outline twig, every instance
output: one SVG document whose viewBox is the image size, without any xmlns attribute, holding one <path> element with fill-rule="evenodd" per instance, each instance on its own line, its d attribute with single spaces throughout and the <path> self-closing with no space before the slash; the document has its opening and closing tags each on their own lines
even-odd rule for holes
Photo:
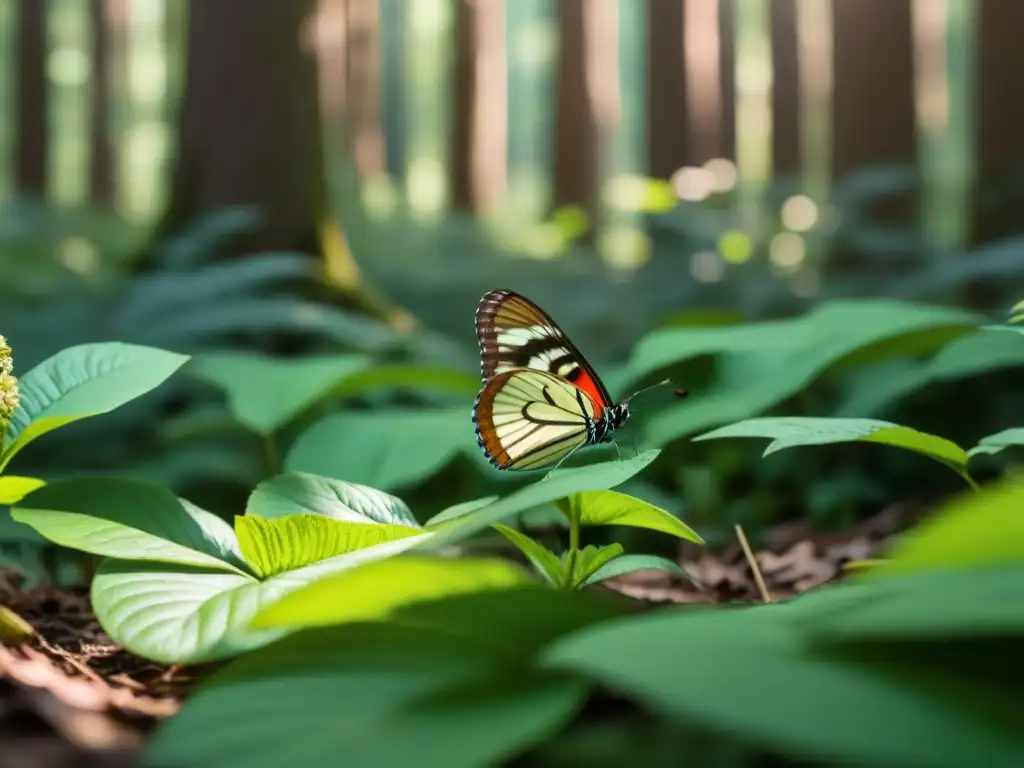
<svg viewBox="0 0 1024 768">
<path fill-rule="evenodd" d="M 771 603 L 772 599 L 768 590 L 759 566 L 741 526 L 737 523 L 734 527 L 745 556 L 752 570 L 754 578 L 762 597 L 764 603 Z"/>
</svg>

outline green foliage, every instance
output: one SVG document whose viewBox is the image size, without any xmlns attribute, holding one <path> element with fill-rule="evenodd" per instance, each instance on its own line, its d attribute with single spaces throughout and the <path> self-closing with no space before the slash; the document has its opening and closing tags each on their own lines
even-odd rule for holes
<svg viewBox="0 0 1024 768">
<path fill-rule="evenodd" d="M 235 529 L 242 555 L 257 576 L 264 579 L 276 574 L 297 569 L 330 558 L 399 539 L 417 535 L 417 529 L 406 525 L 395 525 L 383 523 L 372 524 L 340 520 L 317 514 L 299 514 L 268 520 L 252 516 L 236 516 Z"/>
<path fill-rule="evenodd" d="M 187 366 L 190 372 L 220 387 L 225 391 L 232 414 L 242 423 L 259 434 L 271 435 L 286 425 L 302 412 L 320 400 L 339 384 L 365 370 L 371 364 L 368 357 L 356 355 L 346 355 L 280 359 L 252 353 L 235 352 L 203 353 Z"/>
<path fill-rule="evenodd" d="M 764 456 L 792 447 L 850 442 L 870 442 L 902 448 L 928 457 L 948 466 L 972 484 L 967 467 L 969 459 L 968 453 L 951 441 L 889 422 L 869 419 L 796 417 L 758 418 L 746 420 L 720 428 L 694 438 L 695 441 L 733 437 L 758 437 L 774 439 L 764 451 Z"/>
<path fill-rule="evenodd" d="M 0 505 L 10 505 L 18 502 L 31 492 L 45 485 L 45 481 L 38 478 L 5 475 L 0 477 Z"/>
<path fill-rule="evenodd" d="M 418 527 L 416 520 L 408 506 L 399 498 L 374 488 L 306 473 L 294 472 L 275 476 L 258 484 L 248 499 L 246 514 L 269 520 L 307 512 L 351 522 L 380 523 Z"/>
<path fill-rule="evenodd" d="M 666 558 L 653 555 L 635 554 L 624 554 L 602 564 L 596 568 L 592 567 L 582 583 L 586 586 L 596 584 L 602 581 L 624 575 L 641 570 L 653 570 L 664 571 L 688 579 L 689 575 L 674 561 Z"/>
<path fill-rule="evenodd" d="M 527 535 L 515 529 L 495 522 L 492 527 L 504 536 L 524 554 L 539 574 L 552 586 L 558 587 L 564 580 L 564 565 L 555 554 Z"/>
<path fill-rule="evenodd" d="M 64 350 L 36 366 L 19 379 L 21 403 L 10 422 L 0 456 L 0 471 L 26 445 L 40 436 L 74 421 L 109 412 L 157 387 L 187 361 L 187 357 L 157 349 L 118 343 L 80 345 Z"/>
<path fill-rule="evenodd" d="M 558 502 L 557 507 L 570 522 L 576 520 L 581 526 L 595 526 L 608 525 L 638 527 L 665 533 L 699 544 L 704 540 L 687 525 L 665 510 L 626 494 L 608 490 L 577 492 Z"/>
<path fill-rule="evenodd" d="M 977 445 L 968 452 L 970 456 L 979 455 L 992 455 L 1000 452 L 1009 447 L 1024 445 L 1024 428 L 1010 428 L 982 438 Z"/>
</svg>

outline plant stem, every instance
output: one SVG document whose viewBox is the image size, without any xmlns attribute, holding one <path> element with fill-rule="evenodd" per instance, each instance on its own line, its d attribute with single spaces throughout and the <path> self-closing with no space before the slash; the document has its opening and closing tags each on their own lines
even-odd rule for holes
<svg viewBox="0 0 1024 768">
<path fill-rule="evenodd" d="M 272 434 L 266 432 L 263 436 L 264 451 L 270 476 L 275 475 L 281 472 L 283 468 L 282 457 Z"/>
<path fill-rule="evenodd" d="M 773 601 L 768 590 L 758 563 L 751 548 L 741 525 L 735 524 L 734 528 L 745 556 L 752 570 L 755 581 L 760 592 L 764 603 L 769 603 Z"/>
<path fill-rule="evenodd" d="M 574 579 L 574 575 L 576 559 L 579 548 L 579 529 L 580 527 L 579 516 L 573 509 L 569 517 L 569 549 L 566 566 L 566 572 L 564 588 L 571 591 L 575 588 Z"/>
<path fill-rule="evenodd" d="M 974 492 L 981 492 L 981 488 L 973 479 L 968 472 L 964 471 L 959 474 Z"/>
</svg>

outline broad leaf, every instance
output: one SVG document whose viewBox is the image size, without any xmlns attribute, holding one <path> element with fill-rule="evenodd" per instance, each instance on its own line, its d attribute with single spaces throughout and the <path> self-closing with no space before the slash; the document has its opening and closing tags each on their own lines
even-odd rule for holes
<svg viewBox="0 0 1024 768">
<path fill-rule="evenodd" d="M 883 578 L 891 574 L 951 568 L 974 568 L 1024 564 L 1024 486 L 1018 481 L 1005 481 L 998 485 L 988 486 L 981 492 L 956 499 L 898 538 L 884 559 L 862 573 L 864 579 Z"/>
<path fill-rule="evenodd" d="M 491 504 L 501 497 L 493 495 L 460 503 L 447 508 L 434 516 L 428 520 L 425 527 L 432 528 L 460 517 L 468 515 Z"/>
<path fill-rule="evenodd" d="M 781 417 L 749 419 L 717 429 L 694 438 L 694 441 L 732 437 L 756 437 L 774 439 L 764 451 L 764 456 L 792 447 L 850 442 L 873 442 L 910 450 L 945 464 L 961 474 L 965 473 L 968 460 L 967 452 L 949 440 L 885 421 L 870 419 L 850 419 L 807 417 Z"/>
<path fill-rule="evenodd" d="M 260 612 L 252 624 L 257 628 L 292 627 L 312 627 L 385 618 L 395 609 L 415 602 L 465 593 L 497 589 L 505 589 L 530 583 L 529 575 L 519 566 L 500 558 L 452 559 L 439 557 L 410 555 L 376 562 L 320 580 L 291 594 Z"/>
<path fill-rule="evenodd" d="M 229 657 L 266 644 L 280 637 L 282 630 L 254 630 L 249 624 L 258 611 L 291 592 L 332 573 L 397 554 L 410 548 L 418 537 L 408 537 L 325 560 L 301 569 L 280 574 L 261 582 L 250 576 L 189 567 L 132 561 L 107 560 L 99 568 L 92 584 L 91 599 L 97 618 L 104 629 L 113 639 L 138 656 L 167 664 L 200 662 Z"/>
<path fill-rule="evenodd" d="M 39 478 L 4 475 L 0 477 L 0 505 L 11 505 L 21 501 L 27 494 L 44 486 L 46 482 Z"/>
<path fill-rule="evenodd" d="M 587 582 L 590 576 L 601 569 L 610 562 L 622 555 L 624 550 L 621 544 L 614 543 L 603 547 L 587 546 L 577 552 L 574 569 L 573 586 L 578 587 Z"/>
<path fill-rule="evenodd" d="M 458 409 L 359 411 L 337 413 L 317 422 L 297 438 L 286 459 L 285 466 L 290 471 L 304 471 L 386 490 L 392 490 L 424 480 L 443 469 L 459 454 L 480 454 L 475 442 L 469 408 Z"/>
<path fill-rule="evenodd" d="M 306 409 L 325 397 L 339 383 L 367 369 L 371 364 L 370 358 L 360 355 L 342 355 L 296 358 L 277 358 L 246 352 L 222 352 L 199 355 L 188 366 L 189 372 L 214 384 L 226 392 L 229 407 L 237 419 L 251 429 L 265 435 L 271 434 L 287 424 Z"/>
<path fill-rule="evenodd" d="M 644 528 L 669 534 L 696 543 L 703 543 L 703 539 L 694 531 L 673 515 L 662 509 L 632 496 L 609 490 L 602 490 L 578 493 L 558 502 L 558 507 L 569 520 L 575 514 L 582 525 L 594 526 L 603 525 L 615 525 Z"/>
<path fill-rule="evenodd" d="M 687 579 L 691 577 L 675 562 L 665 558 L 651 555 L 633 554 L 616 557 L 588 576 L 583 583 L 588 586 L 605 580 L 642 570 L 656 570 L 670 572 Z"/>
<path fill-rule="evenodd" d="M 378 624 L 349 626 L 300 633 L 235 662 L 199 690 L 176 717 L 164 722 L 149 746 L 148 763 L 156 766 L 213 765 L 231 768 L 334 764 L 342 754 L 344 764 L 389 767 L 407 766 L 413 749 L 417 767 L 440 768 L 505 764 L 518 753 L 559 729 L 581 705 L 584 687 L 570 679 L 535 673 L 509 675 L 493 673 L 493 657 L 473 644 L 436 630 Z"/>
<path fill-rule="evenodd" d="M 183 564 L 239 573 L 244 563 L 231 527 L 217 516 L 176 497 L 164 487 L 140 481 L 109 478 L 78 478 L 52 483 L 30 494 L 11 513 L 15 520 L 29 525 L 53 543 L 106 557 Z"/>
<path fill-rule="evenodd" d="M 417 392 L 432 391 L 473 396 L 480 390 L 480 376 L 461 370 L 441 367 L 413 365 L 380 365 L 360 372 L 344 380 L 330 394 L 335 397 L 350 397 L 384 389 L 404 389 Z"/>
<path fill-rule="evenodd" d="M 784 605 L 759 608 L 663 612 L 659 614 L 607 622 L 555 642 L 544 655 L 548 665 L 585 674 L 601 684 L 696 725 L 736 735 L 744 741 L 812 763 L 839 761 L 854 765 L 903 765 L 954 766 L 973 764 L 1012 765 L 1024 759 L 1024 741 L 1018 729 L 985 722 L 965 708 L 965 700 L 987 696 L 990 689 L 956 678 L 955 671 L 911 669 L 891 663 L 853 663 L 809 647 Z M 766 702 L 765 691 L 774 692 Z"/>
<path fill-rule="evenodd" d="M 20 404 L 9 424 L 6 444 L 0 456 L 0 470 L 27 444 L 42 435 L 71 422 L 108 412 L 144 394 L 160 385 L 188 360 L 187 356 L 143 346 L 111 342 L 76 346 L 65 349 L 43 362 L 19 378 Z"/>
<path fill-rule="evenodd" d="M 314 514 L 298 514 L 269 520 L 248 515 L 235 517 L 235 530 L 243 557 L 260 579 L 292 570 L 340 555 L 402 538 L 418 535 L 419 530 L 408 526 L 347 521 Z"/>
<path fill-rule="evenodd" d="M 1009 636 L 1024 636 L 1024 567 L 1018 565 L 1013 567 L 983 568 L 969 571 L 945 570 L 918 573 L 898 578 L 860 580 L 845 591 L 842 600 L 808 614 L 808 625 L 818 640 L 837 643 L 918 639 L 932 641 L 943 639 Z"/>
<path fill-rule="evenodd" d="M 550 502 L 585 491 L 610 489 L 626 481 L 646 468 L 660 454 L 659 450 L 650 450 L 629 459 L 597 463 L 580 467 L 556 469 L 550 472 L 537 482 L 521 488 L 506 496 L 469 514 L 463 516 L 437 530 L 437 535 L 424 545 L 429 548 L 440 548 L 461 540 L 511 516 Z"/>
<path fill-rule="evenodd" d="M 540 575 L 544 577 L 552 586 L 559 586 L 564 576 L 564 568 L 558 557 L 541 544 L 525 534 L 517 530 L 501 524 L 495 524 L 491 526 L 498 531 L 517 547 L 528 559 Z"/>
<path fill-rule="evenodd" d="M 247 503 L 246 515 L 270 519 L 307 512 L 352 522 L 381 523 L 420 527 L 409 508 L 401 499 L 371 487 L 301 472 L 293 472 L 272 477 L 256 486 Z"/>
<path fill-rule="evenodd" d="M 982 438 L 977 445 L 968 452 L 969 456 L 973 456 L 981 454 L 988 455 L 996 454 L 1009 447 L 1016 446 L 1024 446 L 1024 428 L 1011 428 Z"/>
</svg>

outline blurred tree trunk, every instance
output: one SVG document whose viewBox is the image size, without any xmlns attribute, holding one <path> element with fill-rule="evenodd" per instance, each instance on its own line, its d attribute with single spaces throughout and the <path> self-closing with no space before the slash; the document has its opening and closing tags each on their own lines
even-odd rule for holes
<svg viewBox="0 0 1024 768">
<path fill-rule="evenodd" d="M 654 178 L 670 179 L 675 171 L 686 164 L 687 97 L 684 39 L 685 0 L 647 0 L 647 120 L 648 174 Z"/>
<path fill-rule="evenodd" d="M 343 130 L 346 118 L 348 65 L 348 0 L 318 0 L 315 29 L 316 48 L 318 52 L 320 101 L 323 120 L 332 135 Z"/>
<path fill-rule="evenodd" d="M 590 217 L 591 231 L 597 227 L 600 213 L 600 190 L 605 138 L 618 119 L 620 98 L 618 72 L 617 10 L 616 0 L 561 0 L 558 4 L 559 48 L 560 52 L 557 79 L 553 196 L 554 206 L 578 205 L 584 208 Z"/>
<path fill-rule="evenodd" d="M 913 164 L 915 160 L 915 128 L 912 29 L 909 0 L 833 0 L 834 33 L 834 167 L 837 177 L 868 166 L 884 164 Z"/>
<path fill-rule="evenodd" d="M 347 15 L 347 78 L 347 122 L 351 149 L 357 170 L 363 179 L 386 173 L 385 145 L 382 124 L 381 87 L 381 45 L 380 34 L 381 16 L 379 3 L 362 0 L 348 0 Z"/>
<path fill-rule="evenodd" d="M 735 121 L 733 77 L 733 46 L 732 0 L 687 0 L 684 7 L 684 44 L 687 106 L 686 165 L 693 166 L 701 165 L 714 158 L 735 158 Z"/>
<path fill-rule="evenodd" d="M 983 242 L 1004 237 L 1020 229 L 1020 211 L 1024 203 L 1024 197 L 1019 184 L 1012 184 L 1013 177 L 1024 172 L 1024 101 L 1020 93 L 1021 73 L 1024 69 L 1024 48 L 1021 44 L 1021 36 L 1024 31 L 1024 3 L 1017 0 L 986 0 L 977 4 L 978 24 L 977 98 L 978 120 L 976 134 L 977 181 L 980 186 L 972 235 L 972 241 Z M 994 188 L 1003 187 L 1003 194 L 993 194 Z M 1005 188 L 1009 183 L 1012 191 Z"/>
<path fill-rule="evenodd" d="M 42 197 L 46 195 L 48 175 L 48 93 L 45 67 L 47 46 L 46 5 L 42 0 L 19 0 L 19 18 L 16 37 L 17 41 L 15 166 L 15 191 L 21 195 Z"/>
<path fill-rule="evenodd" d="M 124 50 L 118 43 L 124 41 L 123 35 L 118 35 L 116 30 L 124 31 L 129 9 L 127 0 L 89 0 L 91 70 L 89 101 L 89 188 L 91 201 L 110 207 L 116 203 L 117 162 L 109 119 L 113 104 L 113 74 L 117 67 L 117 62 Z"/>
<path fill-rule="evenodd" d="M 456 48 L 454 70 L 454 126 L 451 153 L 452 203 L 455 208 L 479 214 L 493 206 L 505 191 L 507 179 L 508 125 L 507 100 L 507 61 L 505 39 L 505 0 L 456 0 Z"/>
<path fill-rule="evenodd" d="M 773 174 L 792 177 L 801 171 L 800 78 L 798 56 L 799 44 L 797 30 L 796 0 L 774 0 L 771 5 L 771 39 L 773 74 L 772 91 L 773 126 L 772 131 L 772 162 Z"/>
</svg>

